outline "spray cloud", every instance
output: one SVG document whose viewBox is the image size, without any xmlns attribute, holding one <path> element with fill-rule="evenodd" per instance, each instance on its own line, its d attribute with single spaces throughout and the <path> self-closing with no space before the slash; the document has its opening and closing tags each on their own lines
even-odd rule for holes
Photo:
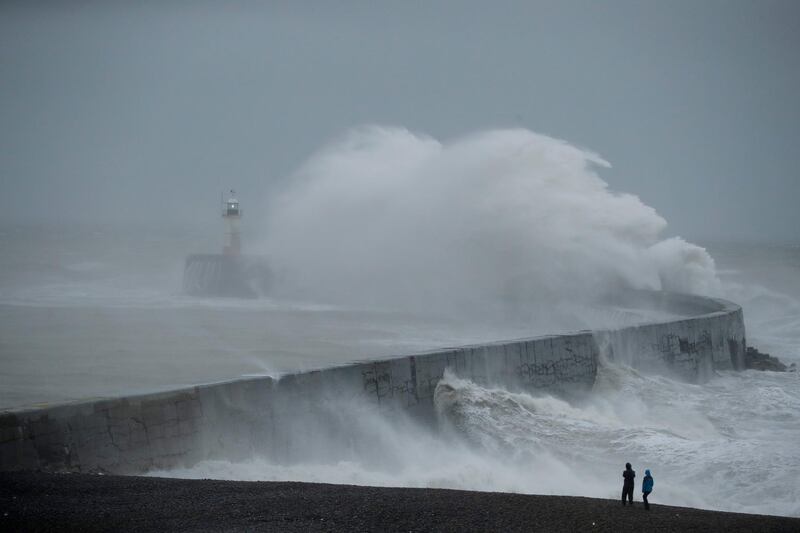
<svg viewBox="0 0 800 533">
<path fill-rule="evenodd" d="M 341 304 L 449 312 L 482 309 L 489 312 L 531 310 L 563 301 L 591 301 L 621 286 L 713 294 L 720 291 L 712 258 L 702 249 L 677 238 L 661 239 L 667 222 L 635 196 L 612 192 L 596 171 L 611 166 L 598 155 L 547 136 L 520 129 L 484 131 L 445 143 L 401 129 L 371 126 L 355 129 L 313 155 L 291 179 L 289 188 L 270 207 L 264 248 L 278 274 L 277 293 L 310 296 Z"/>
</svg>

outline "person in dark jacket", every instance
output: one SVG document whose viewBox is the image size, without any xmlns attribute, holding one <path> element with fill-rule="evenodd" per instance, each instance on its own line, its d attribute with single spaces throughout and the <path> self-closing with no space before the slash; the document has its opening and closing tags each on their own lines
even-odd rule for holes
<svg viewBox="0 0 800 533">
<path fill-rule="evenodd" d="M 626 463 L 626 468 L 623 474 L 624 481 L 623 485 L 622 494 L 622 504 L 625 505 L 626 495 L 629 502 L 631 506 L 633 503 L 634 480 L 635 476 L 635 472 L 632 468 L 630 463 Z"/>
<path fill-rule="evenodd" d="M 649 469 L 646 469 L 644 479 L 643 477 L 642 489 L 643 499 L 645 510 L 649 510 L 650 508 L 648 500 L 648 495 L 652 492 L 654 484 L 653 478 Z"/>
</svg>

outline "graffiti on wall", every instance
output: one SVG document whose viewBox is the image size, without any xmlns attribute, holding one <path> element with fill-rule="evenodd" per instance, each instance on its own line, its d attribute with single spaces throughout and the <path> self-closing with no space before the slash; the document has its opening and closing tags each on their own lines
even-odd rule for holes
<svg viewBox="0 0 800 533">
<path fill-rule="evenodd" d="M 585 342 L 576 342 L 568 338 L 562 340 L 555 350 L 561 357 L 554 356 L 554 348 L 552 339 L 544 353 L 538 353 L 534 350 L 530 351 L 526 348 L 520 355 L 520 362 L 516 369 L 518 376 L 522 382 L 537 387 L 550 387 L 570 383 L 593 383 L 596 375 L 597 367 L 597 353 Z"/>
<path fill-rule="evenodd" d="M 397 396 L 404 398 L 409 403 L 414 403 L 418 400 L 418 396 L 416 382 L 416 366 L 412 365 L 412 372 L 408 379 L 393 379 L 390 363 L 376 363 L 362 370 L 363 390 L 370 396 L 374 395 L 378 402 L 381 403 L 387 399 Z"/>
</svg>

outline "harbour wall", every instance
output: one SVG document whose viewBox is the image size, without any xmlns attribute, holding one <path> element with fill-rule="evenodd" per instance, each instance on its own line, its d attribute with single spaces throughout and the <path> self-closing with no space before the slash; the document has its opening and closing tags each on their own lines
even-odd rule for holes
<svg viewBox="0 0 800 533">
<path fill-rule="evenodd" d="M 156 469 L 187 467 L 206 459 L 236 460 L 259 455 L 278 461 L 300 460 L 310 448 L 318 447 L 321 439 L 341 438 L 353 440 L 352 436 L 336 434 L 345 426 L 338 421 L 342 401 L 388 418 L 409 418 L 425 423 L 435 422 L 434 392 L 446 369 L 479 384 L 535 393 L 540 391 L 568 397 L 589 395 L 603 359 L 616 360 L 647 371 L 671 373 L 689 381 L 705 381 L 718 369 L 744 369 L 745 332 L 741 307 L 727 301 L 672 293 L 630 292 L 618 304 L 667 310 L 682 314 L 682 318 L 635 325 L 615 330 L 589 331 L 452 348 L 283 376 L 249 378 L 159 393 L 64 404 L 45 408 L 0 411 L 0 471 L 26 469 L 134 474 Z"/>
</svg>

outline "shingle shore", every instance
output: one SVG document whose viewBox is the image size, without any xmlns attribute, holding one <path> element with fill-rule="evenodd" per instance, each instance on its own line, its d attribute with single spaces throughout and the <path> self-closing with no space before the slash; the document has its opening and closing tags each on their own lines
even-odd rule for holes
<svg viewBox="0 0 800 533">
<path fill-rule="evenodd" d="M 634 507 L 623 507 L 618 501 L 578 497 L 528 495 L 433 489 L 388 488 L 285 482 L 247 482 L 24 472 L 0 473 L 0 531 L 78 530 L 83 531 L 409 531 L 629 531 L 639 533 L 643 531 L 800 531 L 800 518 L 792 518 L 718 512 L 658 505 L 655 493 L 651 511 L 646 512 L 638 501 Z"/>
</svg>

